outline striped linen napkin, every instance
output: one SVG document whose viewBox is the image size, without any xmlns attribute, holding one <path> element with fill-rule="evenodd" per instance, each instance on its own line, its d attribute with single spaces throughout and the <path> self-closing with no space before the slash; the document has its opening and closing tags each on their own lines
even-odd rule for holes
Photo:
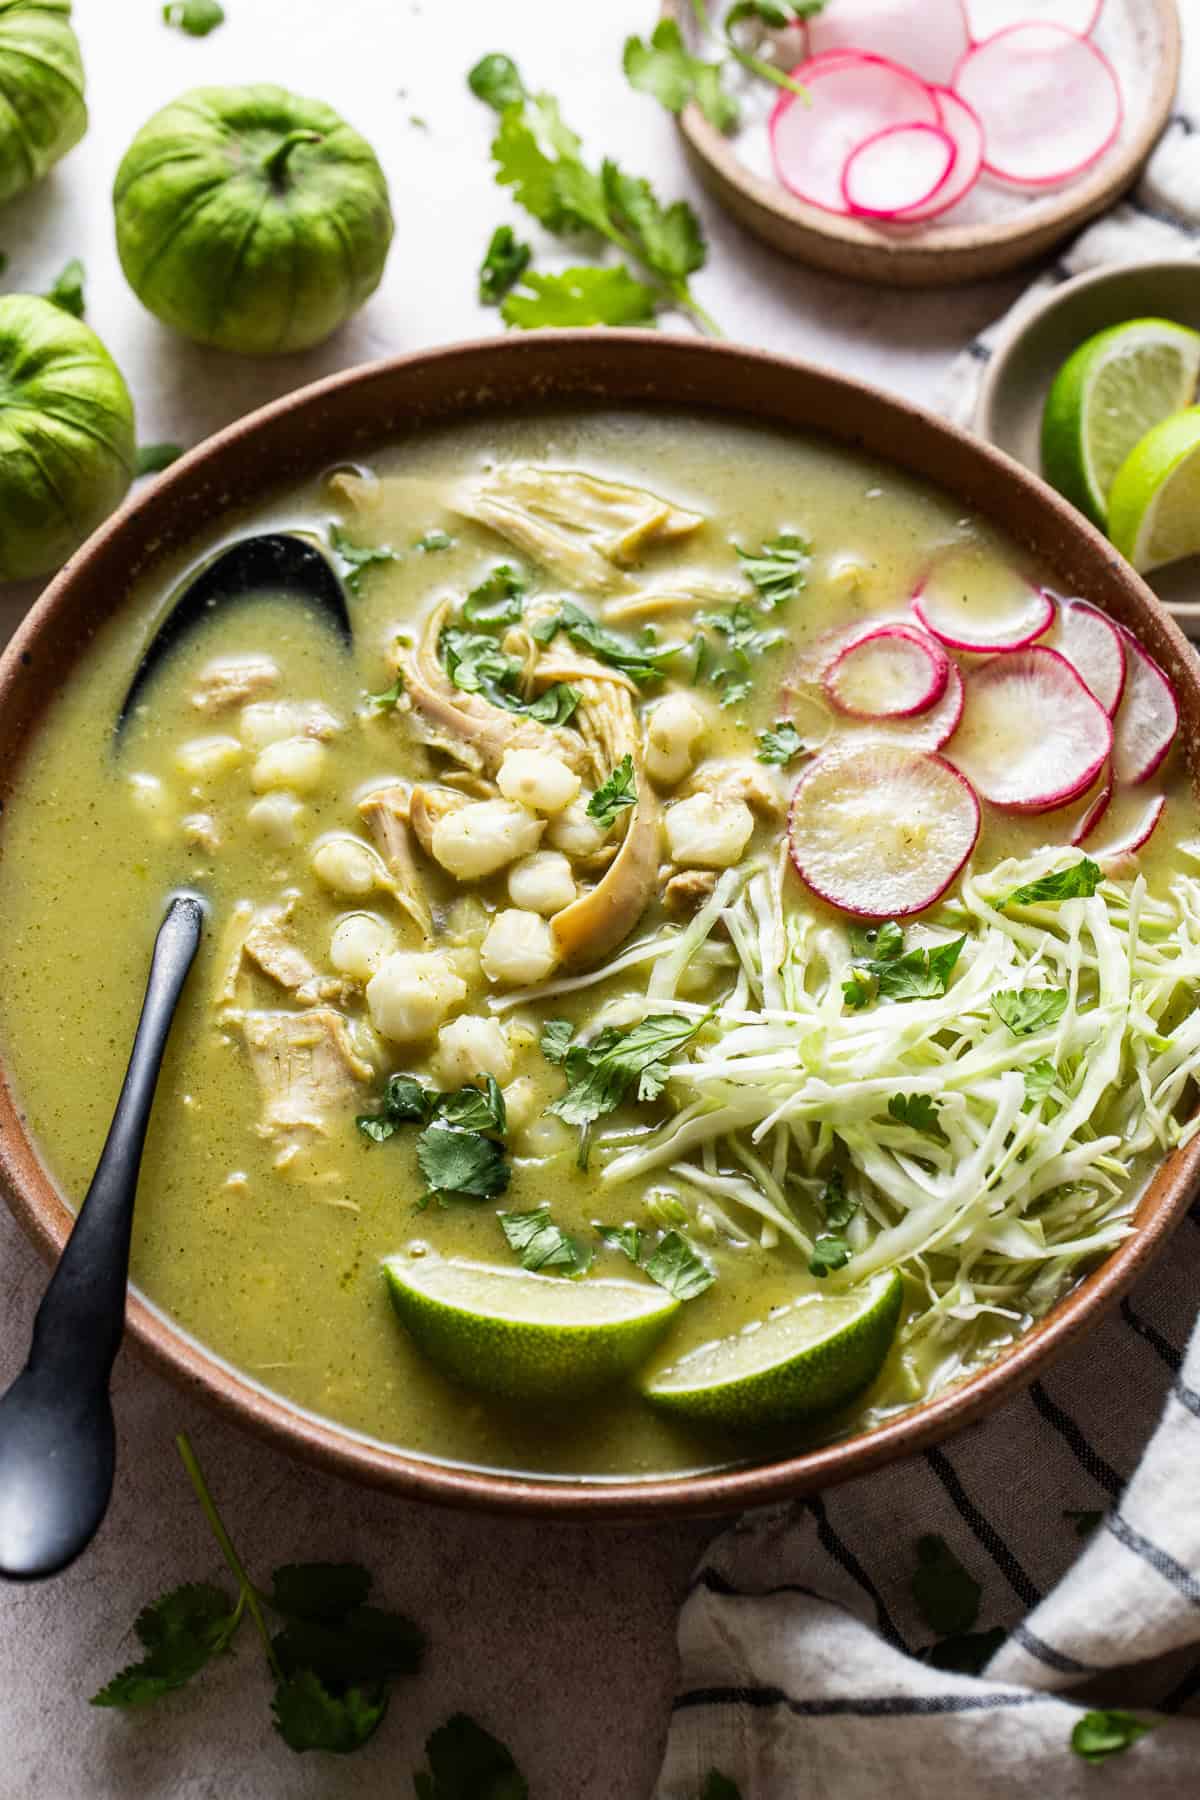
<svg viewBox="0 0 1200 1800">
<path fill-rule="evenodd" d="M 707 1780 L 715 1770 L 746 1800 L 1003 1800 L 1016 1795 L 1192 1800 L 1200 1795 L 1200 1325 L 1200 1202 L 1154 1270 L 1089 1340 L 990 1420 L 918 1459 L 787 1508 L 747 1517 L 713 1541 L 694 1579 L 679 1622 L 680 1679 L 655 1800 L 729 1800 L 734 1790 Z M 1074 243 L 1004 317 L 974 340 L 952 367 L 942 404 L 955 420 L 969 424 L 992 345 L 1020 312 L 1068 276 L 1116 261 L 1200 254 L 1200 31 L 1192 31 L 1179 106 L 1135 193 Z M 1073 1728 L 1092 1709 L 1136 1710 L 1153 1729 L 1096 1768 L 1071 1748 Z M 943 1606 L 960 1612 L 950 1643 L 932 1627 L 919 1542 L 927 1559 L 939 1539 L 966 1576 L 933 1575 Z M 967 1658 L 984 1667 L 979 1677 L 938 1666 Z"/>
</svg>

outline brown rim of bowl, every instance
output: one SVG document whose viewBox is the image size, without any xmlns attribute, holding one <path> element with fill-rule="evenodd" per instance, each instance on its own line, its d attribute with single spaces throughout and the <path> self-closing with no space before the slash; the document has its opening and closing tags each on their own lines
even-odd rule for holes
<svg viewBox="0 0 1200 1800">
<path fill-rule="evenodd" d="M 706 187 L 743 225 L 783 253 L 827 271 L 868 282 L 920 288 L 966 284 L 1019 267 L 1035 259 L 1110 206 L 1135 180 L 1169 119 L 1181 68 L 1182 40 L 1176 0 L 1147 0 L 1147 11 L 1154 14 L 1164 43 L 1141 124 L 1121 151 L 1103 154 L 1091 174 L 1059 192 L 1055 203 L 1030 224 L 1023 213 L 997 222 L 954 226 L 931 224 L 917 237 L 891 237 L 866 224 L 805 204 L 778 183 L 761 178 L 744 166 L 729 140 L 690 102 L 679 116 L 678 126 L 694 169 Z M 688 0 L 662 0 L 661 14 L 685 27 L 691 11 Z"/>
<path fill-rule="evenodd" d="M 1097 532 L 1049 488 L 998 452 L 901 400 L 827 372 L 761 352 L 649 332 L 579 331 L 488 339 L 368 365 L 325 379 L 242 419 L 183 457 L 103 527 L 51 583 L 0 660 L 0 802 L 11 789 L 21 756 L 64 676 L 84 652 L 93 624 L 117 609 L 133 575 L 196 537 L 218 506 L 242 506 L 411 427 L 500 410 L 560 404 L 688 407 L 828 436 L 891 464 L 904 446 L 903 471 L 951 492 L 960 503 L 997 522 L 1042 561 L 1067 592 L 1085 592 L 1138 632 L 1176 681 L 1195 782 L 1200 716 L 1200 664 L 1146 587 Z M 1011 1349 L 964 1384 L 869 1432 L 815 1450 L 753 1466 L 653 1480 L 572 1481 L 517 1477 L 437 1464 L 350 1434 L 265 1392 L 177 1331 L 133 1291 L 127 1316 L 133 1340 L 159 1368 L 269 1440 L 321 1466 L 411 1498 L 510 1513 L 588 1520 L 719 1513 L 791 1498 L 858 1476 L 943 1439 L 1016 1393 L 1118 1300 L 1158 1250 L 1188 1203 L 1200 1169 L 1200 1137 L 1162 1163 L 1138 1206 L 1138 1231 Z M 0 1173 L 16 1217 L 47 1254 L 59 1251 L 73 1219 L 37 1160 L 0 1064 Z"/>
</svg>

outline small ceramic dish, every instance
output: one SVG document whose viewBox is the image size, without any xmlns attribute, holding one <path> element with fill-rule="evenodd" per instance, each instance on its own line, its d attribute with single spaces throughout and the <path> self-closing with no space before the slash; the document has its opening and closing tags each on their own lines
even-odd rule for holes
<svg viewBox="0 0 1200 1800">
<path fill-rule="evenodd" d="M 1121 265 L 1084 274 L 1051 291 L 1041 303 L 1020 315 L 995 347 L 980 390 L 973 422 L 978 434 L 1037 474 L 1041 474 L 1040 436 L 1043 407 L 1055 375 L 1068 356 L 1092 334 L 1138 317 L 1162 317 L 1200 331 L 1200 260 L 1178 259 Z M 1200 637 L 1200 559 L 1192 558 L 1154 573 L 1149 583 L 1189 636 Z"/>
<path fill-rule="evenodd" d="M 800 201 L 767 173 L 765 146 L 738 145 L 708 122 L 695 104 L 687 105 L 678 123 L 688 155 L 704 185 L 744 226 L 789 256 L 833 273 L 888 287 L 947 287 L 973 282 L 1030 263 L 1109 207 L 1134 183 L 1169 118 L 1180 71 L 1181 41 L 1176 0 L 1106 0 L 1120 29 L 1106 46 L 1124 75 L 1125 118 L 1117 141 L 1084 178 L 1035 198 L 1022 198 L 968 222 L 940 222 L 898 229 L 837 215 Z M 687 32 L 693 15 L 689 0 L 663 0 L 662 12 Z"/>
</svg>

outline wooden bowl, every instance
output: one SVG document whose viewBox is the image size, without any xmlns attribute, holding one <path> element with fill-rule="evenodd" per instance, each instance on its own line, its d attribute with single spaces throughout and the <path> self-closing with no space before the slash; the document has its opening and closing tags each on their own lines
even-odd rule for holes
<svg viewBox="0 0 1200 1800">
<path fill-rule="evenodd" d="M 1041 474 L 1041 422 L 1046 399 L 1058 370 L 1075 349 L 1097 332 L 1137 318 L 1162 317 L 1200 332 L 1200 261 L 1178 258 L 1115 265 L 1083 274 L 1053 289 L 1035 306 L 1021 312 L 995 346 L 980 388 L 974 418 L 974 430 L 1035 473 Z M 1187 635 L 1200 640 L 1200 558 L 1193 557 L 1154 572 L 1149 584 Z"/>
<path fill-rule="evenodd" d="M 691 162 L 705 187 L 749 230 L 789 256 L 832 273 L 887 287 L 926 288 L 965 285 L 1030 263 L 1112 205 L 1134 183 L 1169 118 L 1181 66 L 1181 35 L 1175 0 L 1107 0 L 1125 6 L 1138 39 L 1138 63 L 1152 74 L 1137 115 L 1127 114 L 1121 139 L 1086 176 L 993 222 L 885 229 L 851 218 L 844 219 L 799 200 L 779 184 L 753 173 L 739 158 L 730 140 L 710 124 L 693 102 L 680 114 L 679 127 Z M 687 32 L 691 18 L 690 0 L 663 0 L 662 12 Z"/>
<path fill-rule="evenodd" d="M 689 407 L 819 434 L 886 461 L 945 490 L 964 508 L 994 521 L 1036 556 L 1063 591 L 1085 594 L 1137 632 L 1176 682 L 1193 773 L 1200 762 L 1200 663 L 1141 580 L 1065 502 L 1015 463 L 921 410 L 847 379 L 767 354 L 650 332 L 582 331 L 496 338 L 358 368 L 318 383 L 249 416 L 186 455 L 96 534 L 48 588 L 0 661 L 0 856 L 4 850 L 4 802 L 60 688 L 86 666 L 91 635 L 121 604 L 130 584 L 207 529 L 216 510 L 250 506 L 341 458 L 360 456 L 400 429 L 489 413 L 504 415 L 542 403 Z M 515 1513 L 589 1519 L 721 1513 L 821 1490 L 927 1447 L 978 1418 L 1033 1379 L 1131 1286 L 1188 1205 L 1200 1170 L 1199 1138 L 1163 1161 L 1140 1202 L 1137 1231 L 1022 1340 L 973 1378 L 885 1425 L 823 1448 L 713 1473 L 647 1480 L 590 1481 L 522 1478 L 444 1466 L 354 1435 L 269 1393 L 183 1333 L 141 1294 L 131 1289 L 127 1317 L 134 1342 L 160 1368 L 256 1431 L 320 1465 L 410 1497 Z M 49 1256 L 59 1252 L 73 1220 L 30 1140 L 0 1062 L 0 1177 L 17 1218 Z"/>
</svg>

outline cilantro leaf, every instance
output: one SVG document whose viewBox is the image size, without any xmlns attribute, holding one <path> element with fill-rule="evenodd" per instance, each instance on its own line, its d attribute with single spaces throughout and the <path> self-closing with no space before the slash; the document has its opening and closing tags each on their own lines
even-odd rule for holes
<svg viewBox="0 0 1200 1800">
<path fill-rule="evenodd" d="M 73 258 L 67 262 L 44 297 L 54 305 L 78 318 L 83 318 L 85 311 L 85 269 L 81 259 Z"/>
<path fill-rule="evenodd" d="M 142 1610 L 135 1623 L 135 1631 L 146 1653 L 142 1660 L 123 1669 L 92 1697 L 91 1704 L 99 1707 L 130 1708 L 143 1705 L 186 1683 L 216 1655 L 227 1649 L 241 1616 L 223 1591 L 207 1582 L 181 1585 Z"/>
<path fill-rule="evenodd" d="M 523 711 L 523 702 L 513 690 L 523 670 L 521 659 L 504 653 L 495 637 L 486 633 L 473 633 L 448 624 L 441 633 L 439 647 L 444 666 L 454 685 L 464 692 L 481 694 L 493 704 L 510 711 Z"/>
<path fill-rule="evenodd" d="M 1088 1537 L 1099 1527 L 1105 1515 L 1102 1510 L 1086 1509 L 1063 1509 L 1063 1519 L 1073 1522 L 1076 1536 L 1082 1539 Z"/>
<path fill-rule="evenodd" d="M 717 632 L 726 641 L 726 652 L 712 660 L 706 670 L 707 679 L 721 691 L 720 706 L 727 707 L 739 703 L 752 692 L 756 679 L 755 659 L 784 639 L 781 631 L 764 631 L 759 624 L 760 615 L 754 607 L 744 602 L 739 602 L 722 612 L 697 614 L 697 622 Z"/>
<path fill-rule="evenodd" d="M 424 1635 L 407 1618 L 373 1606 L 359 1605 L 336 1619 L 293 1617 L 273 1640 L 274 1651 L 285 1678 L 309 1670 L 336 1693 L 351 1685 L 380 1682 L 418 1671 L 424 1650 Z"/>
<path fill-rule="evenodd" d="M 502 301 L 501 312 L 506 323 L 524 330 L 553 327 L 616 326 L 654 322 L 657 299 L 654 289 L 637 280 L 624 264 L 607 267 L 590 265 L 573 267 L 554 275 L 526 273 L 521 286 L 529 292 L 513 291 Z"/>
<path fill-rule="evenodd" d="M 941 1639 L 930 1648 L 925 1660 L 933 1667 L 946 1671 L 975 1675 L 979 1675 L 995 1653 L 1006 1640 L 1007 1634 L 1002 1628 L 997 1627 L 984 1631 L 952 1634 Z"/>
<path fill-rule="evenodd" d="M 920 1537 L 916 1544 L 917 1566 L 911 1578 L 911 1589 L 918 1611 L 927 1625 L 941 1636 L 970 1632 L 976 1623 L 983 1589 L 966 1570 L 942 1537 L 931 1534 Z"/>
<path fill-rule="evenodd" d="M 556 615 L 540 623 L 538 630 L 539 641 L 548 642 L 561 628 L 576 648 L 587 651 L 599 660 L 624 672 L 640 686 L 661 679 L 664 664 L 677 653 L 676 646 L 656 649 L 653 645 L 639 644 L 627 636 L 609 629 L 573 602 L 566 601 Z"/>
<path fill-rule="evenodd" d="M 520 105 L 528 95 L 516 65 L 510 57 L 501 53 L 491 53 L 481 58 L 468 73 L 468 85 L 477 98 L 501 114 L 509 105 Z"/>
<path fill-rule="evenodd" d="M 901 955 L 903 950 L 903 935 L 901 927 L 894 921 L 887 921 L 875 927 L 851 926 L 849 932 L 851 948 L 856 957 L 872 960 L 885 961 L 893 960 Z"/>
<path fill-rule="evenodd" d="M 815 1239 L 808 1266 L 809 1273 L 820 1279 L 824 1279 L 826 1275 L 845 1266 L 851 1258 L 850 1246 L 842 1236 L 836 1234 L 822 1233 Z"/>
<path fill-rule="evenodd" d="M 523 597 L 527 587 L 525 578 L 508 564 L 498 564 L 486 578 L 469 592 L 462 608 L 462 617 L 467 623 L 487 627 L 499 627 L 520 622 L 523 611 Z"/>
<path fill-rule="evenodd" d="M 552 1019 L 544 1022 L 540 1039 L 540 1048 L 545 1058 L 553 1064 L 560 1065 L 564 1063 L 574 1034 L 574 1028 L 571 1022 L 565 1019 Z"/>
<path fill-rule="evenodd" d="M 364 574 L 371 566 L 396 560 L 396 553 L 388 546 L 364 546 L 353 543 L 345 529 L 333 523 L 330 528 L 329 539 L 331 547 L 343 565 L 343 579 L 348 590 L 357 598 L 361 593 Z"/>
<path fill-rule="evenodd" d="M 582 696 L 579 690 L 569 683 L 560 682 L 552 684 L 524 708 L 530 717 L 544 723 L 561 726 L 569 723 L 582 701 Z"/>
<path fill-rule="evenodd" d="M 896 1121 L 940 1143 L 948 1142 L 947 1135 L 938 1121 L 938 1104 L 929 1094 L 917 1093 L 906 1095 L 897 1093 L 889 1098 L 888 1113 Z"/>
<path fill-rule="evenodd" d="M 847 1225 L 857 1210 L 857 1203 L 846 1193 L 844 1175 L 840 1169 L 834 1169 L 825 1184 L 821 1198 L 821 1206 L 826 1227 L 832 1231 L 838 1231 Z"/>
<path fill-rule="evenodd" d="M 478 294 L 481 304 L 497 306 L 522 277 L 532 258 L 531 245 L 517 239 L 510 225 L 501 225 L 495 229 L 489 241 L 479 271 Z"/>
<path fill-rule="evenodd" d="M 1062 1015 L 1066 1008 L 1069 996 L 1065 989 L 1045 989 L 1005 990 L 991 997 L 991 1005 L 996 1014 L 1015 1036 L 1033 1035 L 1052 1026 Z"/>
<path fill-rule="evenodd" d="M 684 1301 L 696 1297 L 712 1285 L 716 1278 L 715 1273 L 680 1232 L 669 1229 L 644 1264 L 645 1272 L 659 1285 L 678 1299 Z"/>
<path fill-rule="evenodd" d="M 708 1774 L 698 1800 L 742 1800 L 741 1792 L 737 1784 L 716 1769 L 711 1769 Z"/>
<path fill-rule="evenodd" d="M 966 936 L 930 948 L 919 947 L 907 952 L 902 951 L 902 933 L 893 920 L 876 929 L 874 952 L 852 969 L 843 986 L 843 996 L 852 1010 L 868 1005 L 872 998 L 900 1003 L 938 997 L 946 992 L 950 976 L 966 942 Z M 850 944 L 858 956 L 870 948 L 871 932 L 852 927 Z"/>
<path fill-rule="evenodd" d="M 415 1077 L 396 1073 L 388 1079 L 379 1112 L 356 1117 L 357 1128 L 375 1142 L 385 1142 L 404 1124 L 412 1122 L 426 1123 L 432 1115 L 438 1096 Z"/>
<path fill-rule="evenodd" d="M 673 1015 L 650 1015 L 625 1031 L 609 1030 L 599 1035 L 591 1044 L 570 1050 L 566 1064 L 572 1085 L 548 1110 L 568 1123 L 584 1127 L 617 1108 L 636 1085 L 639 1100 L 656 1098 L 668 1078 L 668 1061 L 695 1035 L 704 1021 L 683 1019 Z"/>
<path fill-rule="evenodd" d="M 381 1686 L 349 1687 L 343 1694 L 334 1694 L 313 1670 L 304 1668 L 277 1685 L 272 1702 L 275 1729 L 293 1751 L 321 1750 L 336 1753 L 350 1753 L 366 1743 L 381 1723 L 388 1706 L 388 1691 Z"/>
<path fill-rule="evenodd" d="M 1049 1094 L 1057 1080 L 1057 1071 L 1053 1062 L 1046 1058 L 1039 1058 L 1024 1070 L 1025 1099 L 1027 1107 L 1033 1106 Z"/>
<path fill-rule="evenodd" d="M 509 1246 L 519 1257 L 523 1269 L 534 1271 L 549 1268 L 561 1268 L 572 1276 L 582 1275 L 591 1264 L 592 1255 L 589 1247 L 566 1233 L 552 1222 L 548 1204 L 531 1211 L 519 1212 L 500 1212 L 498 1216 Z"/>
<path fill-rule="evenodd" d="M 135 456 L 135 474 L 138 478 L 162 472 L 183 454 L 183 448 L 176 444 L 163 442 L 154 444 L 138 445 Z"/>
<path fill-rule="evenodd" d="M 457 1713 L 430 1736 L 424 1748 L 430 1771 L 417 1773 L 414 1778 L 417 1800 L 528 1800 L 528 1788 L 507 1748 L 466 1714 Z"/>
<path fill-rule="evenodd" d="M 632 755 L 627 753 L 589 799 L 586 809 L 587 816 L 595 820 L 602 829 L 609 829 L 615 822 L 621 811 L 637 804 L 637 790 Z"/>
<path fill-rule="evenodd" d="M 454 541 L 447 532 L 439 528 L 431 528 L 415 541 L 413 548 L 418 551 L 426 554 L 439 552 L 451 548 Z"/>
<path fill-rule="evenodd" d="M 224 10 L 218 0 L 168 0 L 161 11 L 165 22 L 194 37 L 205 37 L 225 21 Z"/>
<path fill-rule="evenodd" d="M 1005 896 L 993 902 L 995 908 L 1002 911 L 1009 905 L 1057 904 L 1071 897 L 1092 897 L 1103 878 L 1099 865 L 1084 855 L 1077 863 L 1017 888 Z"/>
<path fill-rule="evenodd" d="M 1087 1712 L 1075 1725 L 1071 1735 L 1071 1749 L 1089 1763 L 1099 1763 L 1114 1755 L 1126 1752 L 1141 1737 L 1155 1728 L 1153 1723 L 1140 1720 L 1132 1714 L 1117 1710 L 1095 1710 Z"/>
<path fill-rule="evenodd" d="M 776 720 L 775 728 L 757 732 L 757 759 L 763 763 L 785 767 L 807 748 L 792 721 L 785 719 Z"/>
<path fill-rule="evenodd" d="M 315 1562 L 283 1565 L 274 1571 L 269 1599 L 275 1610 L 305 1620 L 335 1620 L 365 1603 L 371 1584 L 370 1574 L 358 1564 Z"/>
<path fill-rule="evenodd" d="M 717 130 L 728 131 L 736 125 L 739 115 L 738 103 L 721 85 L 721 65 L 706 62 L 687 51 L 679 26 L 675 21 L 664 19 L 657 25 L 647 43 L 633 35 L 626 40 L 622 65 L 627 79 L 635 90 L 650 94 L 672 113 L 679 114 L 690 101 L 695 101 Z"/>
<path fill-rule="evenodd" d="M 772 610 L 797 596 L 805 585 L 805 578 L 810 558 L 810 546 L 795 533 L 781 533 L 775 538 L 767 541 L 756 551 L 747 551 L 735 545 L 743 570 L 759 594 L 766 609 Z"/>
<path fill-rule="evenodd" d="M 480 1132 L 493 1132 L 502 1136 L 507 1133 L 507 1120 L 504 1096 L 495 1078 L 488 1074 L 483 1090 L 472 1084 L 440 1096 L 436 1104 L 437 1118 L 462 1130 Z"/>
<path fill-rule="evenodd" d="M 502 1146 L 479 1132 L 461 1130 L 436 1120 L 420 1134 L 417 1143 L 417 1160 L 429 1192 L 434 1195 L 449 1194 L 482 1199 L 495 1197 L 507 1190 L 512 1175 Z"/>
<path fill-rule="evenodd" d="M 390 687 L 382 691 L 366 693 L 366 700 L 373 709 L 380 712 L 394 711 L 404 696 L 405 690 L 404 677 L 398 674 Z"/>
<path fill-rule="evenodd" d="M 640 1263 L 642 1234 L 639 1228 L 631 1225 L 615 1226 L 601 1224 L 597 1226 L 597 1231 L 603 1242 L 611 1248 L 620 1249 L 635 1265 Z"/>
<path fill-rule="evenodd" d="M 683 199 L 663 208 L 647 179 L 628 175 L 613 161 L 607 158 L 602 165 L 602 180 L 611 218 L 632 239 L 639 258 L 669 281 L 683 281 L 704 265 L 707 247 L 699 221 L 691 206 Z"/>
</svg>

